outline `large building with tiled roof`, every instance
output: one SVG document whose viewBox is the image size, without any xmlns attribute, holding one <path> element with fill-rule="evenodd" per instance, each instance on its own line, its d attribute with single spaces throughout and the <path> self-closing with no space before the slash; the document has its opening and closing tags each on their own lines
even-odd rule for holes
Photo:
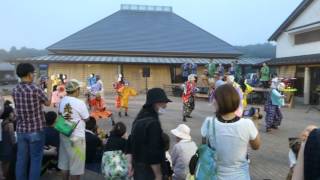
<svg viewBox="0 0 320 180">
<path fill-rule="evenodd" d="M 14 60 L 20 62 L 31 62 L 37 64 L 48 64 L 48 75 L 59 73 L 67 74 L 69 78 L 76 78 L 84 81 L 90 73 L 100 74 L 105 84 L 107 91 L 112 91 L 112 82 L 116 80 L 117 74 L 122 73 L 129 81 L 131 85 L 139 90 L 144 90 L 145 79 L 142 76 L 142 69 L 146 67 L 150 69 L 150 77 L 147 79 L 149 88 L 174 83 L 181 72 L 181 64 L 188 62 L 198 63 L 199 73 L 202 73 L 205 64 L 215 61 L 222 63 L 230 63 L 238 58 L 242 54 L 238 50 L 231 45 L 188 21 L 174 13 L 171 7 L 157 6 L 122 5 L 120 10 L 109 16 L 67 37 L 48 47 L 49 54 L 46 56 L 20 59 Z"/>
</svg>

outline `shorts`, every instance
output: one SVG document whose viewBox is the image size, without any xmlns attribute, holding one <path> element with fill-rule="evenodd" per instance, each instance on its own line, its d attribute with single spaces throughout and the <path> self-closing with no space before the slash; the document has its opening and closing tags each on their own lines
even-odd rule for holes
<svg viewBox="0 0 320 180">
<path fill-rule="evenodd" d="M 75 137 L 69 138 L 63 135 L 60 135 L 59 159 L 58 164 L 58 168 L 65 171 L 69 171 L 70 175 L 83 175 L 85 170 L 85 160 L 86 154 L 85 156 L 86 149 L 86 145 L 85 138 L 79 137 Z"/>
</svg>

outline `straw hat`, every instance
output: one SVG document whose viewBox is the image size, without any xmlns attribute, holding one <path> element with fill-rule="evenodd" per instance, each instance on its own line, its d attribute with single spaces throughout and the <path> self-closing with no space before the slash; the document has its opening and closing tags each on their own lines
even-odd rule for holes
<svg viewBox="0 0 320 180">
<path fill-rule="evenodd" d="M 185 140 L 191 140 L 190 132 L 190 128 L 186 125 L 185 124 L 182 124 L 178 125 L 178 127 L 172 130 L 171 129 L 171 133 L 177 137 L 182 139 Z"/>
</svg>

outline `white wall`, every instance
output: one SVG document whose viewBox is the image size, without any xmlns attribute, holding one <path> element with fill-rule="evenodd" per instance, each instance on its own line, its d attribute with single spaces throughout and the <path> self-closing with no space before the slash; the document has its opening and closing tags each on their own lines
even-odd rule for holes
<svg viewBox="0 0 320 180">
<path fill-rule="evenodd" d="M 293 33 L 285 32 L 283 32 L 278 39 L 277 42 L 276 57 L 278 58 L 283 57 L 296 56 L 320 53 L 320 42 L 314 42 L 305 44 L 295 45 L 294 44 L 294 37 Z M 304 11 L 286 30 L 290 29 L 308 24 L 315 22 L 320 21 L 320 0 L 316 0 L 311 4 L 310 4 L 308 8 L 304 10 Z"/>
</svg>

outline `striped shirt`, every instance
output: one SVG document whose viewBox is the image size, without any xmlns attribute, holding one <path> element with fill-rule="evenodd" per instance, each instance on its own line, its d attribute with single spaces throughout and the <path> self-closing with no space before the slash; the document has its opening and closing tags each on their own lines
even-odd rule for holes
<svg viewBox="0 0 320 180">
<path fill-rule="evenodd" d="M 44 91 L 34 83 L 29 83 L 21 82 L 14 88 L 12 94 L 15 105 L 16 111 L 17 133 L 24 133 L 35 132 L 43 130 L 45 125 L 45 119 L 42 105 L 48 100 L 48 99 Z"/>
</svg>

